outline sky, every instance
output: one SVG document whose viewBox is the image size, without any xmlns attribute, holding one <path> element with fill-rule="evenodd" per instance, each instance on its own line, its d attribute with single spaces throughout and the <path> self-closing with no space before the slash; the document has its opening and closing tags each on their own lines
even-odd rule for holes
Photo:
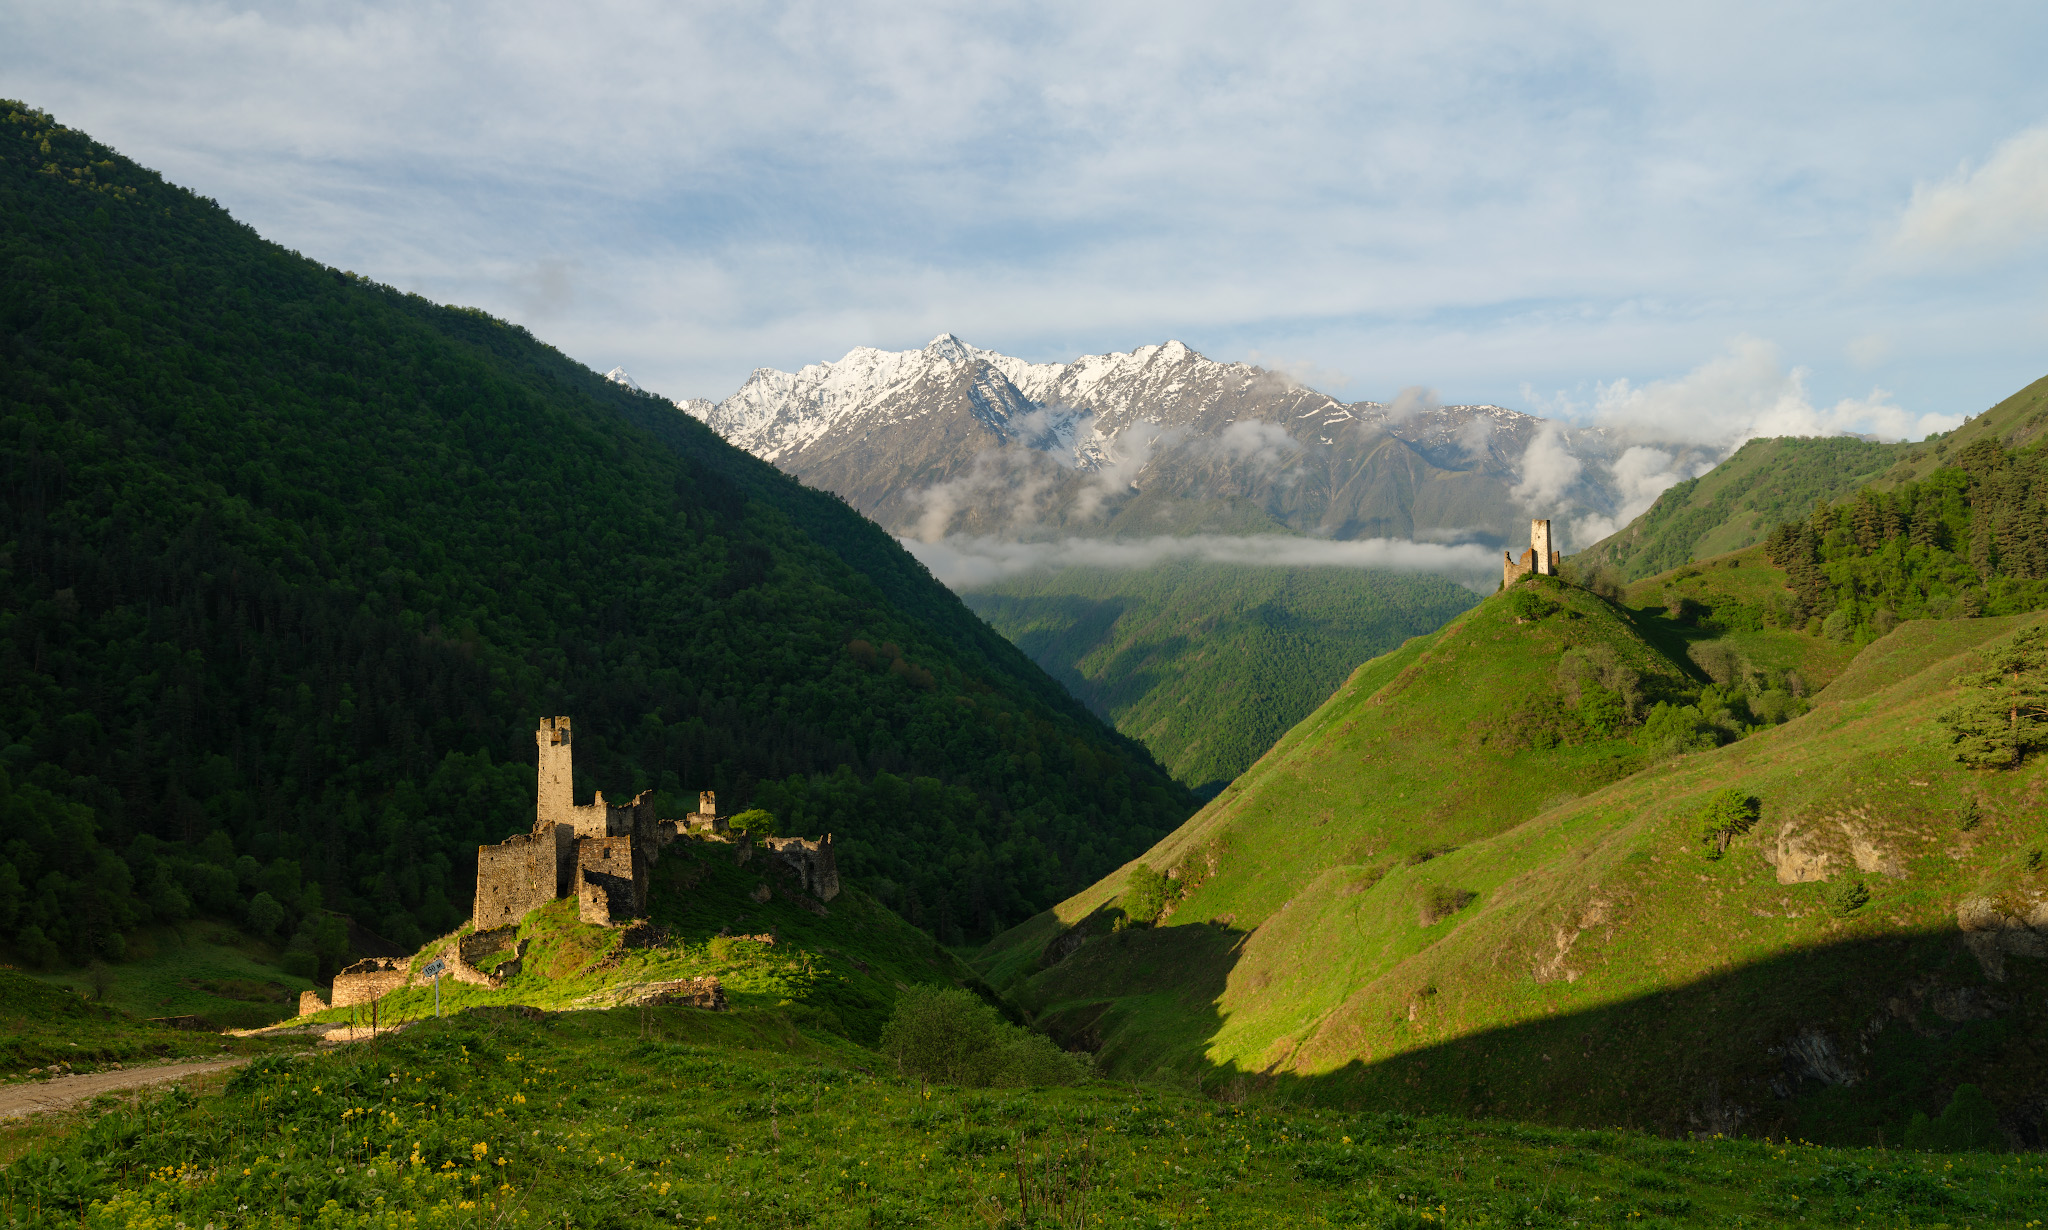
<svg viewBox="0 0 2048 1230">
<path fill-rule="evenodd" d="M 830 360 L 861 344 L 902 350 L 949 331 L 976 345 L 1044 362 L 1177 339 L 1215 358 L 1263 363 L 1344 399 L 1390 399 L 1403 387 L 1580 420 L 1783 421 L 1913 438 L 1978 411 L 2048 371 L 2048 73 L 2048 8 L 2037 4 L 1244 3 L 520 3 L 221 4 L 131 0 L 12 0 L 0 9 L 0 94 L 36 105 L 221 204 L 277 242 L 342 269 L 516 320 L 598 370 L 625 365 L 645 388 L 674 397 L 725 397 L 755 368 Z"/>
</svg>

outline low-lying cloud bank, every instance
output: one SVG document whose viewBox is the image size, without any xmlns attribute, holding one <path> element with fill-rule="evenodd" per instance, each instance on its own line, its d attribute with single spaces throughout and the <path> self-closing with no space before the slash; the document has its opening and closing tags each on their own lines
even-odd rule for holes
<svg viewBox="0 0 2048 1230">
<path fill-rule="evenodd" d="M 973 590 L 1025 572 L 1080 566 L 1137 570 L 1169 560 L 1189 559 L 1232 564 L 1283 567 L 1320 566 L 1438 574 L 1477 587 L 1482 581 L 1489 590 L 1498 578 L 1500 554 L 1489 548 L 1469 544 L 1449 545 L 1389 539 L 1338 541 L 1275 535 L 1235 536 L 1197 535 L 1182 537 L 1161 536 L 1137 540 L 1069 537 L 1054 541 L 1021 542 L 990 537 L 953 536 L 929 542 L 906 538 L 898 540 L 943 583 L 954 590 Z"/>
</svg>

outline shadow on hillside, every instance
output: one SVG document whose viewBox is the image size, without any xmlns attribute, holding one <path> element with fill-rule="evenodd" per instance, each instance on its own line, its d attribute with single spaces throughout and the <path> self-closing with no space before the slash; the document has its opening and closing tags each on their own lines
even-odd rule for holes
<svg viewBox="0 0 2048 1230">
<path fill-rule="evenodd" d="M 1565 1008 L 1568 985 L 1521 982 L 1512 1005 L 1468 1001 L 1452 988 L 1422 987 L 1389 995 L 1304 1052 L 1377 1051 L 1314 1077 L 1279 1072 L 1279 1053 L 1263 1069 L 1186 1061 L 1205 1052 L 1223 1022 L 1215 1008 L 1248 936 L 1231 928 L 1203 924 L 1145 933 L 1163 940 L 1094 938 L 1037 981 L 1058 1005 L 1041 1020 L 1063 1042 L 1099 1050 L 1111 1073 L 1179 1073 L 1221 1099 L 1297 1101 L 1342 1107 L 1497 1117 L 1584 1127 L 1628 1127 L 1673 1135 L 1701 1133 L 1785 1137 L 1844 1144 L 1897 1144 L 1915 1111 L 1938 1116 L 1960 1082 L 1977 1083 L 1991 1096 L 2015 1145 L 2048 1147 L 2048 960 L 2005 958 L 2002 979 L 1993 982 L 1954 929 L 1814 946 L 1631 999 L 1591 1007 Z M 1535 1019 L 1455 1036 L 1459 1016 L 1524 1011 Z M 1060 983 L 1121 987 L 1114 1000 L 1058 1003 Z M 1189 1024 L 1148 1042 L 1169 1007 L 1194 1007 Z"/>
</svg>

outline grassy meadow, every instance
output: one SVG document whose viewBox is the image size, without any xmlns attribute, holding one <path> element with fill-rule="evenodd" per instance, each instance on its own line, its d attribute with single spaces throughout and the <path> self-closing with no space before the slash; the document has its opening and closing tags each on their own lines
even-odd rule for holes
<svg viewBox="0 0 2048 1230">
<path fill-rule="evenodd" d="M 1503 1122 L 1217 1101 L 1162 1089 L 1097 1081 L 1067 1089 L 960 1089 L 900 1080 L 871 1053 L 766 1009 L 722 1014 L 666 1009 L 548 1014 L 484 1008 L 317 1055 L 266 1058 L 240 1071 L 216 1097 L 177 1092 L 87 1110 L 0 1173 L 0 1213 L 11 1225 L 133 1230 L 227 1227 L 688 1226 L 830 1227 L 1703 1226 L 2033 1226 L 2048 1218 L 2048 1188 L 2038 1156 L 1834 1149 L 1766 1140 L 1664 1140 L 1622 1131 L 1570 1131 Z"/>
</svg>

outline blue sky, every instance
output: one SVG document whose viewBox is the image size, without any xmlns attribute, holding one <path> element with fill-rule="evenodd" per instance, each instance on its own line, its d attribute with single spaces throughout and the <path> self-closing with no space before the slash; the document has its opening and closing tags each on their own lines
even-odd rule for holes
<svg viewBox="0 0 2048 1230">
<path fill-rule="evenodd" d="M 1041 362 L 1177 338 L 1214 357 L 1264 362 L 1344 398 L 1388 398 L 1405 386 L 1580 418 L 1634 418 L 1709 435 L 1770 422 L 1912 434 L 1979 410 L 2048 370 L 2048 73 L 2048 7 L 2014 4 L 931 4 L 249 4 L 15 0 L 0 10 L 0 93 L 30 101 L 223 204 L 271 238 L 331 264 L 518 320 L 599 370 L 623 363 L 648 388 L 674 396 L 725 396 L 754 368 L 832 359 L 854 346 L 915 347 L 941 331 Z"/>
</svg>

